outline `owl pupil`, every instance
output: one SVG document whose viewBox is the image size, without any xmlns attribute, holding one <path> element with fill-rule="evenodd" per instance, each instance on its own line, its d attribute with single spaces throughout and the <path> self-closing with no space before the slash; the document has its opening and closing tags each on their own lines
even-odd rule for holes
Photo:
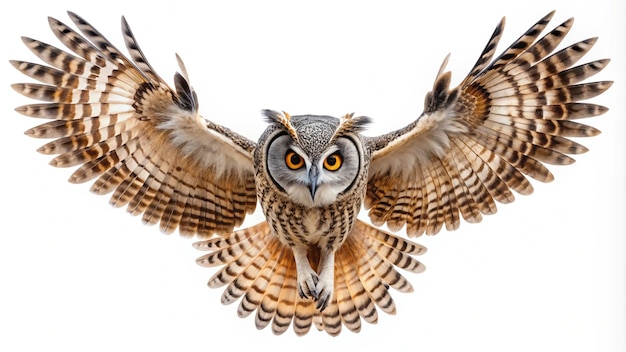
<svg viewBox="0 0 626 352">
<path fill-rule="evenodd" d="M 336 156 L 332 155 L 327 158 L 327 162 L 329 166 L 335 166 L 337 162 L 337 160 Z"/>
<path fill-rule="evenodd" d="M 300 156 L 294 153 L 295 154 L 292 154 L 290 158 L 290 162 L 294 165 L 297 165 L 301 163 L 301 159 Z"/>
</svg>

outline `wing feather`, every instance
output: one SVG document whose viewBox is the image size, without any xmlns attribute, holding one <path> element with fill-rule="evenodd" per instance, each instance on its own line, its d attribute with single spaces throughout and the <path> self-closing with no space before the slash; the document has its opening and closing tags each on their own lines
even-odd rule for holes
<svg viewBox="0 0 626 352">
<path fill-rule="evenodd" d="M 609 63 L 608 59 L 596 60 L 573 67 L 596 43 L 597 37 L 578 42 L 553 53 L 572 27 L 573 19 L 567 20 L 539 39 L 541 33 L 553 16 L 552 12 L 540 20 L 493 60 L 496 46 L 503 33 L 504 19 L 500 22 L 473 68 L 459 86 L 450 90 L 450 72 L 445 71 L 446 58 L 426 99 L 424 113 L 415 121 L 404 128 L 381 136 L 368 139 L 372 154 L 365 205 L 374 224 L 387 223 L 390 229 L 397 230 L 406 225 L 408 235 L 437 234 L 444 225 L 449 231 L 458 228 L 461 217 L 469 222 L 480 222 L 483 215 L 496 213 L 496 203 L 511 203 L 514 199 L 514 192 L 524 195 L 532 193 L 533 188 L 527 176 L 541 182 L 551 182 L 554 177 L 544 164 L 565 165 L 573 163 L 572 155 L 586 152 L 587 148 L 568 138 L 594 136 L 600 133 L 597 129 L 571 120 L 601 115 L 608 110 L 604 106 L 580 102 L 601 95 L 613 82 L 605 81 L 586 83 L 582 82 L 602 70 Z"/>
<path fill-rule="evenodd" d="M 147 61 L 126 21 L 122 18 L 122 29 L 130 60 L 82 17 L 70 12 L 69 15 L 82 34 L 56 19 L 48 18 L 53 32 L 69 52 L 31 38 L 22 38 L 25 45 L 47 65 L 18 61 L 11 62 L 20 71 L 42 83 L 19 83 L 12 86 L 18 93 L 44 102 L 19 107 L 15 110 L 27 116 L 52 120 L 25 131 L 31 137 L 55 139 L 38 149 L 39 153 L 56 155 L 50 164 L 57 167 L 77 167 L 69 182 L 80 183 L 96 179 L 91 189 L 96 194 L 112 193 L 110 202 L 117 207 L 126 206 L 131 215 L 143 214 L 143 221 L 149 224 L 160 223 L 161 230 L 170 233 L 178 229 L 181 235 L 190 236 L 196 234 L 206 237 L 228 233 L 241 224 L 246 214 L 254 210 L 256 202 L 252 156 L 256 143 L 224 127 L 202 118 L 198 113 L 197 96 L 190 85 L 186 69 L 177 56 L 182 73 L 174 76 L 175 89 L 170 88 Z"/>
</svg>

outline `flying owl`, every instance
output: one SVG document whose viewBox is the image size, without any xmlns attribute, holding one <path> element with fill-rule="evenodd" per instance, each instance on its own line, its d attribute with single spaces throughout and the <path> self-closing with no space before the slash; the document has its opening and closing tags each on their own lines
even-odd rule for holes
<svg viewBox="0 0 626 352">
<path fill-rule="evenodd" d="M 476 224 L 485 215 L 496 213 L 496 204 L 514 201 L 514 192 L 527 196 L 533 189 L 528 177 L 545 183 L 554 179 L 544 164 L 566 165 L 575 161 L 568 155 L 586 152 L 587 148 L 568 138 L 598 135 L 599 131 L 574 120 L 606 113 L 607 107 L 580 102 L 603 93 L 613 82 L 580 83 L 605 68 L 608 58 L 573 66 L 595 45 L 595 37 L 553 52 L 572 27 L 571 18 L 540 38 L 554 12 L 542 18 L 494 59 L 504 26 L 504 18 L 498 25 L 472 69 L 459 85 L 451 88 L 451 73 L 445 70 L 447 57 L 437 74 L 431 91 L 426 94 L 423 114 L 403 128 L 372 138 L 362 133 L 372 119 L 351 114 L 337 117 L 312 115 L 292 116 L 285 112 L 262 110 L 268 126 L 256 142 L 199 115 L 199 103 L 181 59 L 177 56 L 181 73 L 175 73 L 173 89 L 157 74 L 143 54 L 125 19 L 121 19 L 127 57 L 85 20 L 72 12 L 68 14 L 81 33 L 53 18 L 48 18 L 52 31 L 73 54 L 34 39 L 22 38 L 30 50 L 50 66 L 23 61 L 11 61 L 18 70 L 41 83 L 22 83 L 11 86 L 19 93 L 44 102 L 16 108 L 23 115 L 51 120 L 24 132 L 31 137 L 54 139 L 38 149 L 39 153 L 57 155 L 50 164 L 57 167 L 77 167 L 68 181 L 76 184 L 94 180 L 90 190 L 97 194 L 111 194 L 110 203 L 141 217 L 146 224 L 158 224 L 162 231 L 201 238 L 194 246 L 207 253 L 196 260 L 199 265 L 218 268 L 207 284 L 211 287 L 225 287 L 221 303 L 240 302 L 237 312 L 242 318 L 255 312 L 256 328 L 270 327 L 275 334 L 282 334 L 291 324 L 296 334 L 305 335 L 313 325 L 335 336 L 345 328 L 358 333 L 362 321 L 376 323 L 379 310 L 393 314 L 396 308 L 389 287 L 405 293 L 414 289 L 399 269 L 420 273 L 426 267 L 416 258 L 427 249 L 416 243 L 378 227 L 385 225 L 393 232 L 404 230 L 409 238 L 458 228 L 462 220 Z M 248 228 L 239 229 L 246 215 L 254 212 L 258 202 L 267 220 Z M 363 206 L 374 226 L 357 218 Z"/>
</svg>

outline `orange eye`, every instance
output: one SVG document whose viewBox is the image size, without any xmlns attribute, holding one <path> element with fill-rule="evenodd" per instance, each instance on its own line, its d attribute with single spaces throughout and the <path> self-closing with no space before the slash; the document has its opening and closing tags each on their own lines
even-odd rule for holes
<svg viewBox="0 0 626 352">
<path fill-rule="evenodd" d="M 286 155 L 285 160 L 286 164 L 290 169 L 295 170 L 302 168 L 304 166 L 304 162 L 303 158 L 293 151 L 289 150 Z"/>
<path fill-rule="evenodd" d="M 335 171 L 339 169 L 341 167 L 342 163 L 342 159 L 341 155 L 337 154 L 332 154 L 325 159 L 323 163 L 324 168 L 325 168 L 330 171 Z"/>
</svg>

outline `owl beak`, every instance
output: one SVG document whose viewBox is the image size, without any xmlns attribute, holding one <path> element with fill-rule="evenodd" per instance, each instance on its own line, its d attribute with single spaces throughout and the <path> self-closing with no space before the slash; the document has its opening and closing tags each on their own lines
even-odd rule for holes
<svg viewBox="0 0 626 352">
<path fill-rule="evenodd" d="M 309 170 L 309 184 L 310 192 L 312 200 L 316 199 L 315 198 L 315 195 L 317 188 L 319 173 L 317 166 L 314 165 L 313 164 Z"/>
</svg>

